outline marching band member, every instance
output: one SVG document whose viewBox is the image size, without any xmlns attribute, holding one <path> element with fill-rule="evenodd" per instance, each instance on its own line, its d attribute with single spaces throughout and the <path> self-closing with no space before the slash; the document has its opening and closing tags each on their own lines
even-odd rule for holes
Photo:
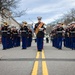
<svg viewBox="0 0 75 75">
<path fill-rule="evenodd" d="M 21 31 L 22 43 L 22 49 L 26 49 L 27 47 L 27 43 L 28 31 L 27 22 L 23 22 L 22 21 L 23 25 L 20 30 Z"/>
<path fill-rule="evenodd" d="M 7 22 L 4 22 L 4 26 L 1 28 L 2 36 L 2 40 L 3 50 L 6 50 L 7 48 L 7 36 L 8 26 Z"/>
<path fill-rule="evenodd" d="M 41 21 L 42 17 L 37 17 L 38 21 L 39 22 L 35 24 L 34 32 L 35 32 L 37 39 L 36 37 L 37 47 L 38 51 L 42 51 L 43 47 L 43 42 L 44 36 L 44 32 L 46 28 L 43 26 L 46 25 L 42 22 Z"/>
</svg>

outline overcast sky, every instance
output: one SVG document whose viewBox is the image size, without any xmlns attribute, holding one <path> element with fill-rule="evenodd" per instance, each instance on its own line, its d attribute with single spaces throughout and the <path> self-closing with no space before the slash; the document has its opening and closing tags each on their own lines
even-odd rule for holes
<svg viewBox="0 0 75 75">
<path fill-rule="evenodd" d="M 42 21 L 47 24 L 48 23 L 49 23 L 61 17 L 62 17 L 63 14 L 70 10 L 70 9 L 75 7 L 75 0 L 22 0 L 20 1 L 20 5 L 19 9 L 23 10 L 27 9 L 26 13 L 27 14 L 19 18 L 17 18 L 15 19 L 19 22 L 26 21 L 30 23 L 33 23 L 29 20 L 31 19 L 32 21 L 37 22 L 37 16 L 41 16 L 42 17 Z"/>
</svg>

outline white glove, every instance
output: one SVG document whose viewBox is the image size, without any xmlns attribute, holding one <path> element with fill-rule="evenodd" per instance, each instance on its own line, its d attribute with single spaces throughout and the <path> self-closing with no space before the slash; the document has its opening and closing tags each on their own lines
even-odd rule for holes
<svg viewBox="0 0 75 75">
<path fill-rule="evenodd" d="M 40 31 L 44 30 L 42 29 L 44 28 L 39 28 Z"/>
<path fill-rule="evenodd" d="M 36 39 L 36 34 L 34 32 L 34 36 Z"/>
</svg>

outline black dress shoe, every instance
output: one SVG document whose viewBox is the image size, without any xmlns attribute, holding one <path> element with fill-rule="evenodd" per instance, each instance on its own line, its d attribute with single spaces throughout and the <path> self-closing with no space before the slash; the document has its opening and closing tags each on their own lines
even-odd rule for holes
<svg viewBox="0 0 75 75">
<path fill-rule="evenodd" d="M 26 49 L 27 48 L 22 48 L 22 50 Z"/>
<path fill-rule="evenodd" d="M 1 50 L 5 50 L 7 49 L 3 49 Z"/>
<path fill-rule="evenodd" d="M 60 50 L 62 50 L 62 48 L 57 48 Z"/>
<path fill-rule="evenodd" d="M 38 50 L 40 52 L 43 50 Z"/>
</svg>

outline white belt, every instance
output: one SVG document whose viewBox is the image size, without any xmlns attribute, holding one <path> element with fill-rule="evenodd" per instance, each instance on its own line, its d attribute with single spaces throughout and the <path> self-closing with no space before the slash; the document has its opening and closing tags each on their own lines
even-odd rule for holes
<svg viewBox="0 0 75 75">
<path fill-rule="evenodd" d="M 6 33 L 9 34 L 11 33 Z"/>
<path fill-rule="evenodd" d="M 20 31 L 23 32 L 27 32 L 25 31 Z"/>
<path fill-rule="evenodd" d="M 18 33 L 13 33 L 16 34 Z"/>
<path fill-rule="evenodd" d="M 74 31 L 70 33 L 75 33 L 75 31 Z"/>
<path fill-rule="evenodd" d="M 57 33 L 62 33 L 62 31 L 57 31 Z"/>
<path fill-rule="evenodd" d="M 6 31 L 1 31 L 4 32 L 8 32 Z"/>
</svg>

